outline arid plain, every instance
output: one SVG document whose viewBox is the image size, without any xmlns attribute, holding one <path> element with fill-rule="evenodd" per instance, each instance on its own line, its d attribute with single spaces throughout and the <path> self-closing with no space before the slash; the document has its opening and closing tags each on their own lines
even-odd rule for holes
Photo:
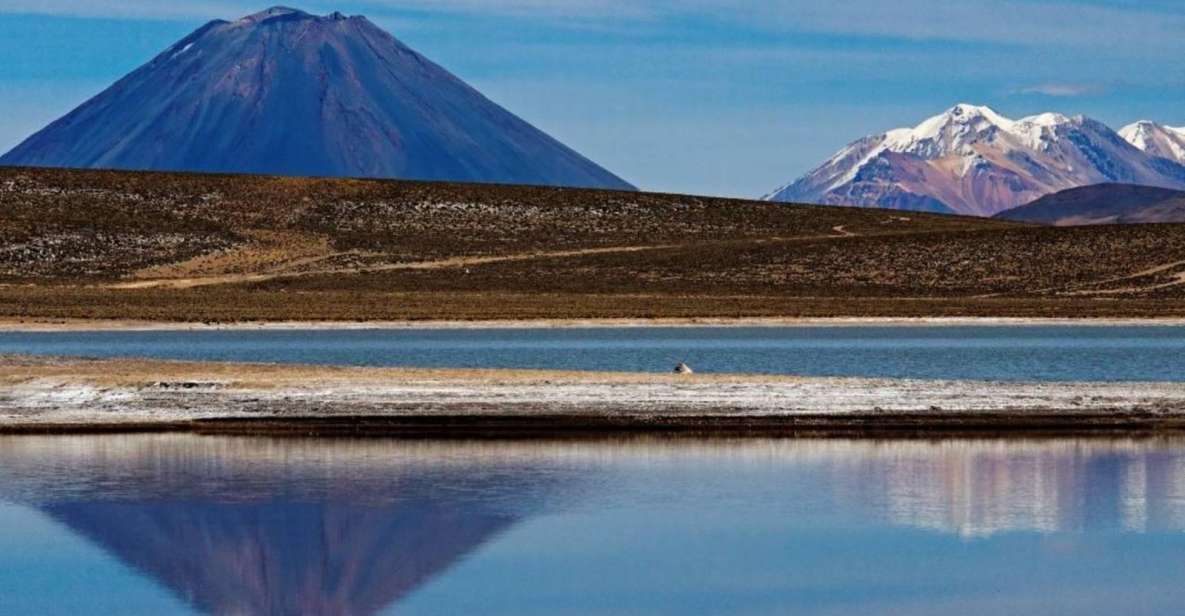
<svg viewBox="0 0 1185 616">
<path fill-rule="evenodd" d="M 382 321 L 871 317 L 962 317 L 1185 318 L 1185 224 L 1053 228 L 982 219 L 869 209 L 791 205 L 662 194 L 481 185 L 0 168 L 0 319 L 27 324 L 65 319 L 182 322 Z"/>
</svg>

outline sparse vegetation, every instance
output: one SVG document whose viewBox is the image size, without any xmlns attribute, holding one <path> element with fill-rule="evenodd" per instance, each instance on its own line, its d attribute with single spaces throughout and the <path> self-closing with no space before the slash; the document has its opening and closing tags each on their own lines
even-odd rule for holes
<svg viewBox="0 0 1185 616">
<path fill-rule="evenodd" d="M 877 210 L 788 205 L 671 195 L 506 186 L 0 168 L 0 318 L 129 318 L 180 321 L 672 317 L 813 316 L 1185 316 L 1185 225 L 1070 228 L 1035 227 L 1000 221 Z"/>
</svg>

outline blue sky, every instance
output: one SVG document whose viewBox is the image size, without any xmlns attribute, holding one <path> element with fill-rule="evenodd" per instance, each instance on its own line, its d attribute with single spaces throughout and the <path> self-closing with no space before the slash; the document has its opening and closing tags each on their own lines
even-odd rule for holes
<svg viewBox="0 0 1185 616">
<path fill-rule="evenodd" d="M 859 136 L 917 122 L 960 102 L 985 104 L 1013 117 L 1049 110 L 1090 115 L 1117 127 L 1140 118 L 1185 126 L 1185 3 L 1181 0 L 999 0 L 985 3 L 942 0 L 502 0 L 373 0 L 361 2 L 312 0 L 291 5 L 313 12 L 363 14 L 521 116 L 644 189 L 735 196 L 758 196 L 801 174 Z M 5 151 L 35 130 L 79 104 L 209 19 L 234 18 L 265 8 L 270 3 L 229 0 L 0 0 L 0 149 Z"/>
</svg>

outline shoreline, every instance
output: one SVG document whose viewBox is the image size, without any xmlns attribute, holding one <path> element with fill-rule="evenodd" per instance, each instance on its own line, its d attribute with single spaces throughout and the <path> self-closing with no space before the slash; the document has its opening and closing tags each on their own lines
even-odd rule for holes
<svg viewBox="0 0 1185 616">
<path fill-rule="evenodd" d="M 0 333 L 12 332 L 157 331 L 205 331 L 382 330 L 553 329 L 668 328 L 820 327 L 894 327 L 1019 326 L 1091 327 L 1185 326 L 1185 318 L 1171 317 L 1126 318 L 998 317 L 749 317 L 727 318 L 707 317 L 703 318 L 553 319 L 353 321 L 253 321 L 217 323 L 100 319 L 22 319 L 0 318 Z"/>
<path fill-rule="evenodd" d="M 691 375 L 546 371 L 359 368 L 237 363 L 204 363 L 146 360 L 101 360 L 0 356 L 0 433 L 192 432 L 196 433 L 373 436 L 415 438 L 533 438 L 620 434 L 662 434 L 706 436 L 816 436 L 881 437 L 966 435 L 1147 435 L 1185 432 L 1185 388 L 1179 383 L 1029 383 L 739 375 Z"/>
<path fill-rule="evenodd" d="M 215 436 L 437 440 L 593 440 L 619 436 L 644 436 L 701 440 L 760 438 L 905 440 L 968 438 L 1143 438 L 1185 436 L 1185 416 L 1152 413 L 1082 414 L 1068 410 L 1036 414 L 974 413 L 813 414 L 774 416 L 654 416 L 572 415 L 506 416 L 474 415 L 405 416 L 345 415 L 333 417 L 212 418 L 160 422 L 0 424 L 0 436 L 43 435 L 168 434 Z"/>
</svg>

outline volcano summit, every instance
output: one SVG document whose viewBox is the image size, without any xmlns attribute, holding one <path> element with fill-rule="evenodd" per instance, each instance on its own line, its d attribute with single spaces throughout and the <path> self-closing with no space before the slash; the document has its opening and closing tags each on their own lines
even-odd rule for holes
<svg viewBox="0 0 1185 616">
<path fill-rule="evenodd" d="M 213 20 L 101 93 L 31 137 L 0 159 L 0 165 L 390 178 L 627 189 L 634 187 L 502 108 L 363 17 L 316 16 L 294 9 L 277 7 L 231 22 Z"/>
</svg>

